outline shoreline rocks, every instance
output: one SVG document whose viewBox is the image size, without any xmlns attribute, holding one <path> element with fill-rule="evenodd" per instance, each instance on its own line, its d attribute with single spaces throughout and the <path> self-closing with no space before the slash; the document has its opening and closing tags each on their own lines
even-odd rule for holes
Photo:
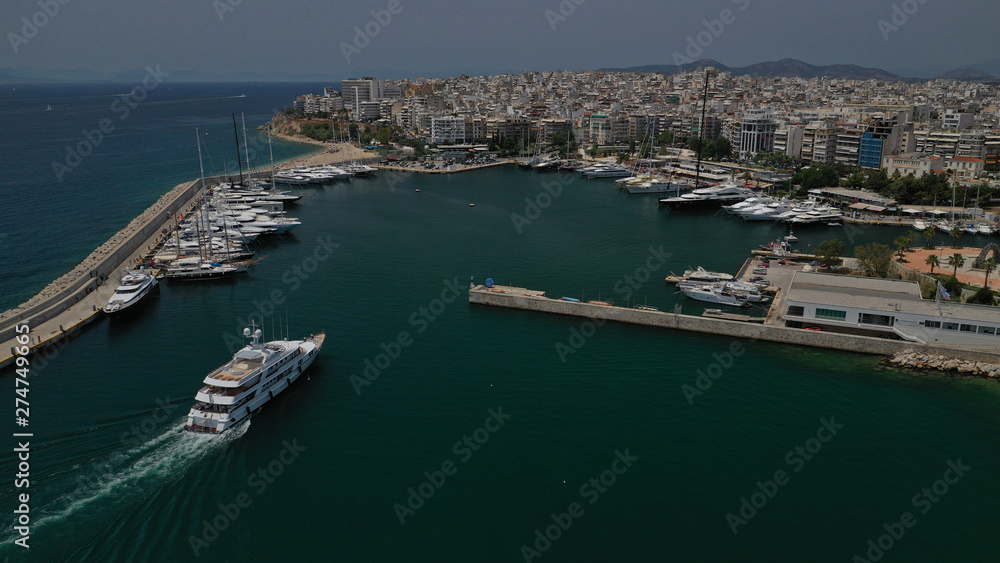
<svg viewBox="0 0 1000 563">
<path fill-rule="evenodd" d="M 890 358 L 885 359 L 883 363 L 890 366 L 914 369 L 939 371 L 961 376 L 971 376 L 991 378 L 1000 380 L 1000 359 L 995 363 L 980 362 L 954 359 L 939 355 L 915 353 L 911 349 L 895 354 Z"/>
</svg>

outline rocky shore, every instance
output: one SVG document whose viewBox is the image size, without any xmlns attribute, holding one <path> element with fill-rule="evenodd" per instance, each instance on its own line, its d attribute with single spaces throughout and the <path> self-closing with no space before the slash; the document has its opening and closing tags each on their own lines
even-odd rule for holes
<svg viewBox="0 0 1000 563">
<path fill-rule="evenodd" d="M 0 313 L 0 323 L 29 310 L 51 298 L 55 297 L 84 278 L 91 276 L 94 269 L 99 264 L 119 246 L 129 240 L 149 221 L 160 213 L 191 186 L 193 182 L 187 182 L 177 186 L 172 190 L 162 196 L 152 205 L 89 255 L 70 271 L 49 284 L 38 293 L 25 302 L 14 308 Z"/>
<path fill-rule="evenodd" d="M 916 353 L 911 350 L 906 350 L 884 361 L 888 366 L 941 371 L 959 375 L 967 375 L 992 378 L 1000 378 L 1000 360 L 996 363 L 977 362 L 950 358 L 938 355 Z"/>
</svg>

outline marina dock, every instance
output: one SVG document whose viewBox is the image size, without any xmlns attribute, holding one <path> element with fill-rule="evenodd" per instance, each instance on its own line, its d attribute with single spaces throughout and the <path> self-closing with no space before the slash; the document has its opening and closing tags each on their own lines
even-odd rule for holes
<svg viewBox="0 0 1000 563">
<path fill-rule="evenodd" d="M 814 331 L 785 327 L 779 316 L 780 304 L 776 298 L 764 324 L 733 320 L 708 316 L 699 316 L 571 301 L 546 297 L 542 291 L 514 287 L 477 285 L 469 290 L 469 304 L 527 310 L 535 312 L 605 320 L 664 329 L 669 329 L 798 346 L 804 346 L 883 356 L 890 356 L 910 351 L 919 354 L 938 354 L 961 360 L 980 362 L 997 362 L 997 355 L 945 346 L 937 346 L 905 341 L 829 332 Z M 792 268 L 780 275 L 790 280 Z"/>
</svg>

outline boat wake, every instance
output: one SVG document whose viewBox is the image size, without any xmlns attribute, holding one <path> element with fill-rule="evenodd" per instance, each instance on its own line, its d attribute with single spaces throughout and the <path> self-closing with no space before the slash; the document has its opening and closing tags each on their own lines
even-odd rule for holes
<svg viewBox="0 0 1000 563">
<path fill-rule="evenodd" d="M 92 466 L 108 469 L 78 476 L 78 488 L 71 493 L 61 496 L 39 510 L 40 515 L 32 522 L 35 533 L 51 524 L 63 523 L 72 516 L 76 519 L 89 514 L 84 512 L 93 507 L 96 513 L 92 516 L 107 518 L 109 509 L 116 513 L 133 506 L 152 496 L 156 491 L 168 483 L 178 479 L 189 469 L 210 453 L 225 447 L 228 442 L 240 436 L 236 435 L 223 440 L 216 436 L 197 434 L 182 430 L 186 419 L 182 419 L 160 434 L 129 450 L 114 453 Z"/>
</svg>

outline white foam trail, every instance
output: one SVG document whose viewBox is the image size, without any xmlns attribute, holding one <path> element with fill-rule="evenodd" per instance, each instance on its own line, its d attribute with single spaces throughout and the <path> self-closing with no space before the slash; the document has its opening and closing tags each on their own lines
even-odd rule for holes
<svg viewBox="0 0 1000 563">
<path fill-rule="evenodd" d="M 186 470 L 212 451 L 225 446 L 226 442 L 217 436 L 187 432 L 182 429 L 186 419 L 182 419 L 173 426 L 142 444 L 123 453 L 113 454 L 111 462 L 115 471 L 97 476 L 93 483 L 85 484 L 69 495 L 53 502 L 41 510 L 47 514 L 34 520 L 33 527 L 37 530 L 48 524 L 62 521 L 102 499 L 112 497 L 117 505 L 130 505 L 146 498 L 168 481 L 176 479 Z"/>
</svg>

